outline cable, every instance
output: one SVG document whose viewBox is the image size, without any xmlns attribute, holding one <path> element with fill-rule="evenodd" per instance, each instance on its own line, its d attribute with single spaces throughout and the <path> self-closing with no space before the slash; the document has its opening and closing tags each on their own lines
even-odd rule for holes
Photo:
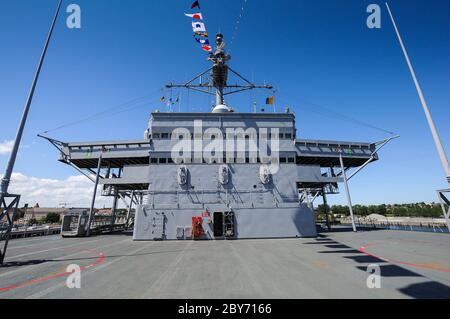
<svg viewBox="0 0 450 319">
<path fill-rule="evenodd" d="M 236 21 L 235 27 L 234 28 L 232 37 L 230 43 L 230 48 L 229 52 L 231 53 L 233 43 L 237 36 L 237 32 L 239 31 L 240 24 L 245 12 L 246 5 L 248 0 L 243 0 L 243 5 L 242 3 L 241 11 Z"/>
<path fill-rule="evenodd" d="M 310 110 L 316 113 L 331 117 L 335 116 L 335 118 L 342 119 L 340 120 L 351 122 L 358 125 L 376 130 L 382 132 L 392 135 L 396 135 L 396 133 L 392 131 L 382 128 L 349 116 L 338 112 L 328 107 L 307 101 L 307 100 L 296 98 L 298 100 L 304 103 L 304 105 L 309 105 L 315 108 Z M 318 109 L 322 109 L 324 111 L 320 112 Z"/>
<path fill-rule="evenodd" d="M 40 134 L 46 134 L 69 127 L 74 126 L 108 116 L 119 114 L 129 110 L 144 106 L 149 102 L 148 99 L 155 96 L 156 92 L 160 92 L 160 88 L 157 91 L 129 101 L 113 107 L 111 107 L 102 111 L 81 119 L 76 121 L 70 122 L 59 126 L 45 131 Z M 113 111 L 118 110 L 115 112 Z"/>
</svg>

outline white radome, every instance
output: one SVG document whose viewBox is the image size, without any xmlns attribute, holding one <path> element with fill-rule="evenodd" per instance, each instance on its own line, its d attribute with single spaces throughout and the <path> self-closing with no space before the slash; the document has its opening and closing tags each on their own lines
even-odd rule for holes
<svg viewBox="0 0 450 319">
<path fill-rule="evenodd" d="M 227 106 L 223 104 L 219 104 L 221 105 L 218 105 L 214 108 L 212 112 L 215 113 L 227 113 L 231 112 L 230 108 Z"/>
</svg>

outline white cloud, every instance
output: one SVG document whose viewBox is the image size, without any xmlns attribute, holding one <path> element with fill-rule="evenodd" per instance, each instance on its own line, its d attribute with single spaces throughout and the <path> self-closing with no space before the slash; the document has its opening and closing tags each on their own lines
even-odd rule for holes
<svg viewBox="0 0 450 319">
<path fill-rule="evenodd" d="M 94 183 L 84 176 L 72 176 L 64 180 L 52 179 L 45 179 L 26 176 L 20 173 L 14 173 L 12 176 L 9 193 L 21 195 L 21 207 L 26 203 L 33 207 L 37 202 L 42 207 L 58 207 L 62 204 L 66 204 L 70 207 L 90 207 Z M 97 194 L 96 207 L 112 207 L 112 197 L 101 197 L 101 187 L 100 185 Z"/>
<path fill-rule="evenodd" d="M 10 140 L 12 141 L 5 141 L 2 143 L 0 143 L 0 155 L 4 155 L 9 154 L 12 150 L 14 142 L 14 140 Z"/>
</svg>

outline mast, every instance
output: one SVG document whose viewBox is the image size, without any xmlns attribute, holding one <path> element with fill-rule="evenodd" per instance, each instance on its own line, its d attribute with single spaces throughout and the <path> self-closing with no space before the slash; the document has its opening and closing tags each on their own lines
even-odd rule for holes
<svg viewBox="0 0 450 319">
<path fill-rule="evenodd" d="M 217 47 L 215 52 L 211 54 L 208 60 L 213 63 L 212 70 L 212 79 L 213 85 L 216 90 L 216 106 L 225 105 L 224 94 L 224 88 L 226 87 L 228 78 L 228 67 L 227 63 L 231 58 L 231 56 L 226 54 L 225 50 L 224 52 L 225 43 L 223 39 L 223 35 L 219 33 L 216 36 L 216 43 Z"/>
<path fill-rule="evenodd" d="M 450 167 L 446 153 L 439 134 L 425 98 L 422 89 L 418 80 L 404 43 L 388 3 L 386 3 L 386 6 L 399 42 L 411 74 L 428 123 L 440 160 L 445 172 L 448 185 L 450 186 Z M 444 193 L 450 193 L 450 189 L 437 190 L 444 217 L 446 221 L 448 229 L 450 230 L 450 199 Z M 448 207 L 446 212 L 445 204 Z"/>
<path fill-rule="evenodd" d="M 35 75 L 30 90 L 19 125 L 14 143 L 6 169 L 4 176 L 1 181 L 0 198 L 0 221 L 2 221 L 6 216 L 7 226 L 4 233 L 2 228 L 0 231 L 0 242 L 4 241 L 3 251 L 0 246 L 0 265 L 3 264 L 10 236 L 14 222 L 15 214 L 19 204 L 20 199 L 20 195 L 9 194 L 8 190 L 11 178 L 14 168 L 25 126 L 33 98 L 39 77 L 47 51 L 58 17 L 63 0 L 59 0 L 59 2 L 43 49 Z"/>
<path fill-rule="evenodd" d="M 4 176 L 1 182 L 1 194 L 7 194 L 10 181 L 11 177 L 14 167 L 18 151 L 21 141 L 24 129 L 34 94 L 37 83 L 49 44 L 55 26 L 62 2 L 62 0 L 60 0 L 46 41 L 37 69 L 29 94 L 23 113 L 16 136 L 13 147 Z"/>
<path fill-rule="evenodd" d="M 427 121 L 429 125 L 438 154 L 445 172 L 447 181 L 450 186 L 450 167 L 447 156 L 442 143 L 438 132 L 422 90 L 413 67 L 407 51 L 401 36 L 393 15 L 387 2 L 386 5 L 388 11 L 397 36 L 408 66 L 415 85 L 424 111 L 426 116 Z"/>
<path fill-rule="evenodd" d="M 215 52 L 209 55 L 208 60 L 212 63 L 211 67 L 184 84 L 178 84 L 172 83 L 165 86 L 169 89 L 176 88 L 185 88 L 207 94 L 214 95 L 216 99 L 215 106 L 217 107 L 214 109 L 222 112 L 231 111 L 226 107 L 225 96 L 253 89 L 267 89 L 272 90 L 274 86 L 266 85 L 256 85 L 251 82 L 234 70 L 228 65 L 228 61 L 231 60 L 231 56 L 224 51 L 225 45 L 223 34 L 219 33 L 216 36 L 216 48 Z M 228 85 L 228 77 L 230 71 L 232 73 L 245 83 L 242 84 Z M 210 81 L 206 83 L 194 84 L 195 81 L 210 73 Z M 211 93 L 208 89 L 215 89 L 215 93 Z"/>
</svg>

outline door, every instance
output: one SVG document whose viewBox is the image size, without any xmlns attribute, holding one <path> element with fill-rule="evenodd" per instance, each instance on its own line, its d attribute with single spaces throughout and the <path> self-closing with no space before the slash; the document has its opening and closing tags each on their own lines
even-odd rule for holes
<svg viewBox="0 0 450 319">
<path fill-rule="evenodd" d="M 223 218 L 223 213 L 221 212 L 215 212 L 214 215 L 214 219 L 213 223 L 214 227 L 214 237 L 223 237 L 223 225 L 224 227 Z"/>
<path fill-rule="evenodd" d="M 166 216 L 164 212 L 158 213 L 160 212 L 155 212 L 152 217 L 151 226 L 151 230 L 152 236 L 154 240 L 162 240 L 166 239 L 166 228 L 165 230 L 167 220 Z"/>
</svg>

